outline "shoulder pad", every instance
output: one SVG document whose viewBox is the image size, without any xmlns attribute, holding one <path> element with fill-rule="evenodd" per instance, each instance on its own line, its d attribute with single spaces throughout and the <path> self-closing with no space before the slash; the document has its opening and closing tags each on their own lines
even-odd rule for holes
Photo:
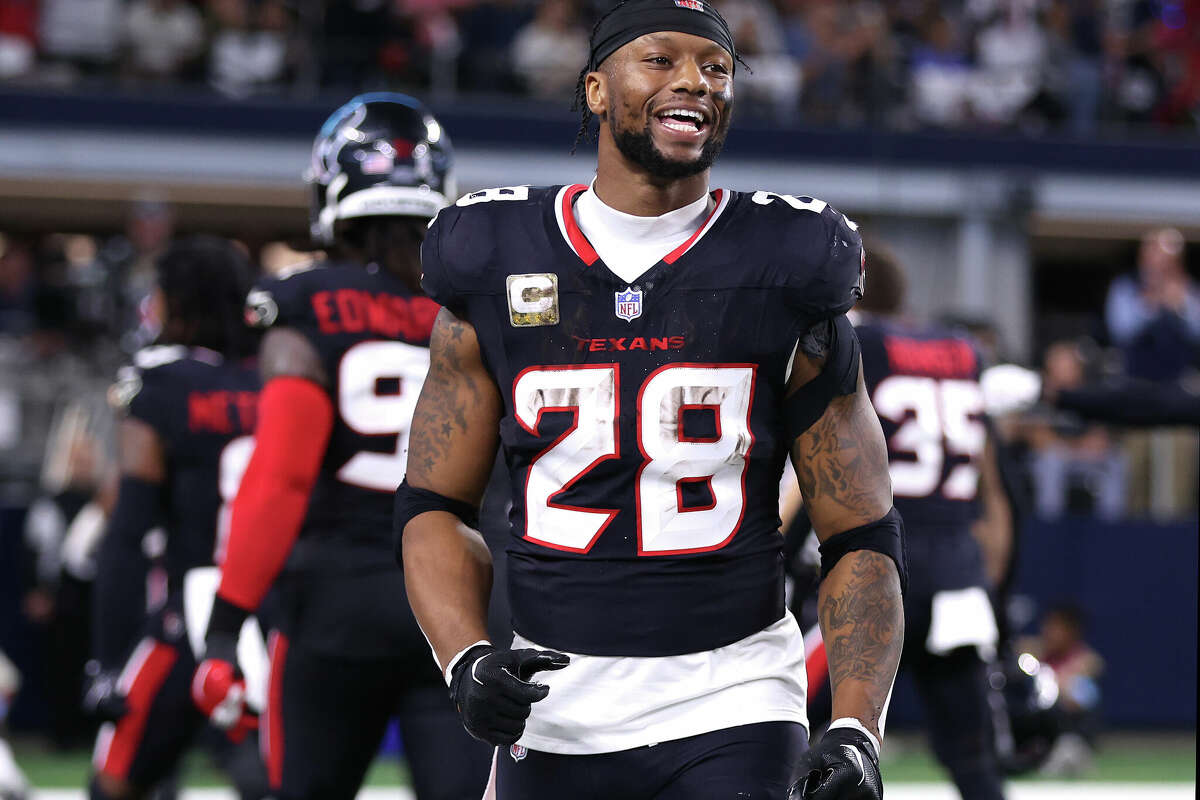
<svg viewBox="0 0 1200 800">
<path fill-rule="evenodd" d="M 497 248 L 502 247 L 502 239 L 517 236 L 529 225 L 540 225 L 544 201 L 552 201 L 560 187 L 515 186 L 485 189 L 463 196 L 455 205 L 442 209 L 432 222 L 421 249 L 422 265 L 422 285 L 426 293 L 440 305 L 459 310 L 465 303 L 465 296 L 481 291 L 486 282 L 481 280 L 483 270 L 497 260 Z"/>
<path fill-rule="evenodd" d="M 778 233 L 782 258 L 778 279 L 783 285 L 791 303 L 800 315 L 813 320 L 829 318 L 847 312 L 862 295 L 865 276 L 865 255 L 857 225 L 824 201 L 808 196 L 796 196 L 760 191 L 752 194 L 751 201 L 774 212 L 770 224 Z"/>
<path fill-rule="evenodd" d="M 189 349 L 180 345 L 155 345 L 143 348 L 137 351 L 133 358 L 134 366 L 140 370 L 148 370 L 163 366 L 180 360 L 187 356 Z"/>
<path fill-rule="evenodd" d="M 276 324 L 284 325 L 295 324 L 297 319 L 303 319 L 311 292 L 319 285 L 328 262 L 324 260 L 311 260 L 286 268 L 273 275 L 267 276 L 258 281 L 247 295 L 244 308 L 244 320 L 248 326 L 261 329 L 268 328 Z"/>
<path fill-rule="evenodd" d="M 296 275 L 311 271 L 317 266 L 316 260 L 310 260 L 285 267 L 276 272 L 275 278 L 282 281 Z"/>
</svg>

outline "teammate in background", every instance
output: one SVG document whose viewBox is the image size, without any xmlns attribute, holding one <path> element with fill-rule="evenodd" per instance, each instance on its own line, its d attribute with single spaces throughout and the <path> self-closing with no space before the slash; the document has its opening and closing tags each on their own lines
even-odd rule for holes
<svg viewBox="0 0 1200 800">
<path fill-rule="evenodd" d="M 598 174 L 592 186 L 490 188 L 467 196 L 437 216 L 422 247 L 423 286 L 443 307 L 433 331 L 431 369 L 415 411 L 406 480 L 397 493 L 397 517 L 408 595 L 469 732 L 500 747 L 494 771 L 496 797 L 651 798 L 736 797 L 879 798 L 878 746 L 903 634 L 901 524 L 892 506 L 883 436 L 861 381 L 857 343 L 844 314 L 862 293 L 863 255 L 856 226 L 827 204 L 810 197 L 708 190 L 709 169 L 730 127 L 736 54 L 725 21 L 702 0 L 629 0 L 598 21 L 578 93 L 586 115 L 600 117 Z M 806 753 L 803 646 L 795 620 L 784 609 L 777 498 L 781 469 L 790 452 L 823 546 L 822 620 L 832 647 L 835 728 Z M 514 487 L 508 587 L 516 635 L 511 646 L 487 641 L 485 620 L 492 561 L 473 525 L 476 509 L 500 442 Z"/>
<path fill-rule="evenodd" d="M 242 690 L 233 643 L 244 618 L 255 610 L 278 576 L 283 620 L 270 639 L 270 686 L 261 737 L 271 786 L 277 798 L 353 799 L 381 742 L 390 716 L 398 715 L 417 798 L 478 798 L 486 781 L 488 751 L 461 731 L 404 595 L 404 578 L 391 556 L 390 524 L 393 493 L 404 476 L 410 417 L 429 365 L 429 336 L 439 307 L 419 291 L 419 248 L 429 220 L 454 196 L 450 142 L 436 120 L 416 100 L 397 94 L 366 94 L 353 99 L 329 117 L 314 142 L 312 169 L 312 235 L 332 256 L 264 283 L 249 295 L 247 318 L 266 331 L 259 357 L 264 384 L 255 449 L 233 508 L 230 541 L 207 637 L 207 655 L 192 686 L 196 702 L 215 719 L 231 724 L 242 707 Z"/>
<path fill-rule="evenodd" d="M 184 579 L 194 570 L 219 564 L 228 522 L 228 507 L 252 447 L 259 377 L 249 360 L 257 339 L 242 323 L 242 301 L 252 279 L 249 263 L 231 243 L 215 238 L 197 237 L 172 244 L 157 262 L 156 316 L 162 321 L 161 344 L 142 349 L 121 373 L 109 398 L 125 415 L 119 424 L 120 480 L 116 504 L 99 551 L 93 610 L 93 652 L 84 701 L 85 708 L 107 722 L 100 729 L 95 750 L 91 798 L 140 798 L 171 773 L 207 719 L 191 703 L 189 686 L 196 664 L 185 623 Z M 161 549 L 167 573 L 166 601 L 148 615 L 147 547 Z M 265 796 L 265 778 L 251 748 L 249 766 L 242 758 L 231 772 L 243 799 Z"/>
<path fill-rule="evenodd" d="M 887 438 L 895 505 L 905 520 L 910 568 L 909 590 L 905 598 L 906 639 L 901 668 L 910 672 L 927 711 L 930 739 L 936 756 L 951 775 L 964 800 L 997 800 L 1004 796 L 1000 767 L 995 753 L 993 719 L 989 705 L 986 663 L 996 654 L 997 628 L 988 592 L 1005 573 L 1013 535 L 1011 509 L 1002 482 L 985 414 L 978 354 L 971 341 L 945 327 L 913 324 L 901 318 L 906 285 L 902 269 L 885 250 L 872 248 L 870 289 L 855 309 L 863 315 L 855 326 L 861 345 L 865 382 Z"/>
</svg>

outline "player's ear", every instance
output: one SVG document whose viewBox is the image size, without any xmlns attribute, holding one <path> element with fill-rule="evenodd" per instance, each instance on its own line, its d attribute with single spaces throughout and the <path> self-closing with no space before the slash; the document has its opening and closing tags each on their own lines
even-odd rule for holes
<svg viewBox="0 0 1200 800">
<path fill-rule="evenodd" d="M 585 96 L 588 108 L 596 116 L 603 117 L 608 109 L 608 75 L 602 71 L 591 71 L 585 77 Z"/>
</svg>

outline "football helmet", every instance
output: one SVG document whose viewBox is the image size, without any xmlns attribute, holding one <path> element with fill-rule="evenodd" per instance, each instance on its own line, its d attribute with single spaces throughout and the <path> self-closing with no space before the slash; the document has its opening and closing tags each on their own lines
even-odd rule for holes
<svg viewBox="0 0 1200 800">
<path fill-rule="evenodd" d="M 313 240 L 322 246 L 334 243 L 335 225 L 339 220 L 379 216 L 410 216 L 429 220 L 456 198 L 452 148 L 447 134 L 430 112 L 416 99 L 397 93 L 380 92 L 357 95 L 327 118 L 314 142 L 311 164 L 304 177 L 311 187 L 310 229 Z"/>
</svg>

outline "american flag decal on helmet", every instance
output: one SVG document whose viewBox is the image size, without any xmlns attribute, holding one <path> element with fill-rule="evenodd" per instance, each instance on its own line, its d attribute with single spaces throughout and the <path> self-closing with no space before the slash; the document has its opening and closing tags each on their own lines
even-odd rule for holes
<svg viewBox="0 0 1200 800">
<path fill-rule="evenodd" d="M 677 7 L 686 8 L 697 11 L 704 11 L 704 4 L 698 0 L 674 0 L 674 2 Z"/>
</svg>

